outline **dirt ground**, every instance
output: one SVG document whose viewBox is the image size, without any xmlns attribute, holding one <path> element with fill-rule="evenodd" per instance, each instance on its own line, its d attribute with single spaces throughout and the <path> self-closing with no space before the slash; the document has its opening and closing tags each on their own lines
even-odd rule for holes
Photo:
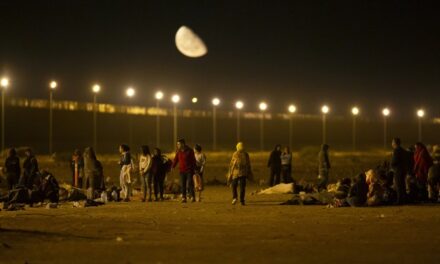
<svg viewBox="0 0 440 264">
<path fill-rule="evenodd" d="M 129 203 L 110 203 L 103 206 L 90 208 L 73 208 L 72 202 L 63 204 L 58 209 L 28 208 L 23 211 L 0 211 L 0 263 L 184 263 L 398 263 L 437 263 L 440 257 L 440 205 L 427 205 L 371 208 L 327 208 L 323 206 L 287 206 L 278 204 L 289 199 L 291 195 L 250 195 L 254 191 L 261 188 L 262 180 L 268 175 L 264 165 L 266 154 L 254 154 L 253 158 L 256 183 L 248 187 L 247 206 L 231 205 L 231 196 L 229 188 L 221 185 L 207 186 L 203 202 L 182 204 L 175 200 L 161 202 L 145 203 L 135 200 Z M 374 156 L 361 155 L 357 156 L 333 153 L 333 180 L 343 176 L 351 176 L 380 162 L 383 158 L 382 154 Z M 295 156 L 296 170 L 293 177 L 309 179 L 314 177 L 315 154 L 300 153 Z M 208 155 L 209 164 L 207 168 L 208 180 L 223 179 L 230 154 Z M 69 180 L 65 165 L 57 163 L 48 163 L 43 165 L 53 171 L 60 181 Z M 105 160 L 105 169 L 112 178 L 117 177 L 117 166 L 111 165 L 115 158 Z M 172 180 L 177 175 L 169 175 Z"/>
</svg>

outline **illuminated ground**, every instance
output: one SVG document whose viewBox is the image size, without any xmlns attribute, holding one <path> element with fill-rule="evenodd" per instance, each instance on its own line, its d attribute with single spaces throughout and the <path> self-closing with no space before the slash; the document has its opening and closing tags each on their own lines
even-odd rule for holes
<svg viewBox="0 0 440 264">
<path fill-rule="evenodd" d="M 287 199 L 288 195 L 264 196 L 249 196 L 247 206 L 231 206 L 228 187 L 216 186 L 207 189 L 204 202 L 184 205 L 174 201 L 146 204 L 138 202 L 111 204 L 96 208 L 72 208 L 71 204 L 66 204 L 58 209 L 35 208 L 17 212 L 0 212 L 0 263 L 37 263 L 49 261 L 68 263 L 195 263 L 235 263 L 239 262 L 256 263 L 278 262 L 283 263 L 334 263 L 338 261 L 346 263 L 434 263 L 440 256 L 440 206 L 412 206 L 377 208 L 348 208 L 328 209 L 322 206 L 279 206 L 278 202 Z"/>
</svg>

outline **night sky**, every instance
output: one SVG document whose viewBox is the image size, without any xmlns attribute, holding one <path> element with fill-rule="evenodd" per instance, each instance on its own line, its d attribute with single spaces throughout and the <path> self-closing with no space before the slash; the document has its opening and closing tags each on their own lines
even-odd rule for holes
<svg viewBox="0 0 440 264">
<path fill-rule="evenodd" d="M 288 103 L 295 102 L 303 113 L 318 113 L 321 103 L 327 103 L 339 114 L 345 114 L 353 104 L 358 104 L 371 116 L 378 115 L 381 107 L 389 104 L 401 116 L 414 113 L 414 109 L 423 105 L 429 113 L 438 115 L 440 111 L 438 102 L 440 81 L 440 24 L 438 10 L 434 5 L 435 1 L 202 1 L 0 1 L 0 74 L 7 74 L 12 80 L 10 96 L 38 98 L 46 98 L 49 79 L 59 80 L 60 86 L 55 98 L 90 101 L 90 87 L 96 81 L 102 85 L 101 101 L 112 103 L 154 104 L 153 93 L 159 88 L 168 93 L 179 92 L 188 103 L 193 95 L 206 100 L 199 106 L 206 109 L 212 96 L 221 96 L 225 108 L 231 108 L 234 100 L 240 98 L 245 100 L 247 110 L 256 110 L 258 100 L 266 99 L 273 111 L 283 111 Z M 208 45 L 208 55 L 199 59 L 190 59 L 179 53 L 175 46 L 174 35 L 181 25 L 189 25 Z M 124 89 L 130 85 L 137 89 L 138 95 L 131 103 L 124 95 Z"/>
</svg>

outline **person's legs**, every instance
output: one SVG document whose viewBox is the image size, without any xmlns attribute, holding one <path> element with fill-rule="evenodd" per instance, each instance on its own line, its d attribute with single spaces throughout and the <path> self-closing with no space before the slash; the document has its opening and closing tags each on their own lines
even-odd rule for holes
<svg viewBox="0 0 440 264">
<path fill-rule="evenodd" d="M 399 204 L 404 204 L 406 201 L 406 190 L 405 177 L 406 177 L 405 173 L 398 172 L 400 173 L 395 173 L 394 178 L 394 187 L 397 194 L 397 199 L 396 203 Z"/>
<path fill-rule="evenodd" d="M 152 176 L 153 181 L 155 201 L 159 200 L 158 199 L 159 185 L 159 184 L 157 175 L 153 175 L 155 176 Z"/>
<path fill-rule="evenodd" d="M 429 199 L 432 201 L 436 201 L 438 200 L 439 188 L 438 189 L 439 181 L 440 180 L 433 172 L 432 174 L 428 176 L 429 194 Z"/>
<path fill-rule="evenodd" d="M 201 183 L 200 181 L 201 186 L 200 190 L 198 192 L 198 202 L 201 202 L 202 198 L 202 192 L 204 187 L 203 174 L 203 173 L 198 174 L 200 175 L 200 179 Z"/>
<path fill-rule="evenodd" d="M 238 185 L 238 178 L 236 178 L 232 180 L 231 184 L 233 203 L 234 205 L 238 197 L 237 189 Z"/>
<path fill-rule="evenodd" d="M 164 183 L 165 177 L 160 176 L 159 178 L 158 176 L 158 181 L 159 189 L 160 199 L 163 200 L 164 198 L 163 193 L 164 195 Z"/>
<path fill-rule="evenodd" d="M 246 181 L 246 177 L 240 177 L 239 182 L 240 180 L 240 201 L 243 206 L 245 203 L 245 197 Z"/>
<path fill-rule="evenodd" d="M 180 173 L 181 192 L 182 202 L 186 202 L 187 188 L 187 174 L 183 173 Z"/>
<path fill-rule="evenodd" d="M 319 190 L 326 189 L 329 177 L 329 171 L 327 170 L 321 170 L 319 171 L 318 182 L 318 188 Z"/>
<path fill-rule="evenodd" d="M 187 189 L 189 193 L 191 196 L 191 201 L 195 202 L 195 195 L 194 184 L 193 177 L 192 173 L 186 173 L 187 185 Z"/>
<path fill-rule="evenodd" d="M 428 196 L 427 183 L 425 180 L 418 179 L 417 182 L 418 196 L 420 201 L 426 201 L 428 200 Z"/>
<path fill-rule="evenodd" d="M 274 185 L 274 181 L 275 173 L 273 169 L 270 169 L 270 173 L 268 185 L 270 186 L 268 187 L 272 187 Z"/>
<path fill-rule="evenodd" d="M 147 180 L 148 175 L 146 174 L 141 174 L 140 177 L 141 181 L 142 195 L 142 201 L 144 202 L 146 201 L 147 187 L 147 182 L 148 178 Z"/>
<path fill-rule="evenodd" d="M 275 185 L 281 184 L 280 183 L 281 169 L 277 169 L 275 172 L 275 182 L 274 186 Z"/>
<path fill-rule="evenodd" d="M 153 184 L 153 175 L 150 173 L 148 173 L 147 176 L 147 180 L 148 196 L 148 201 L 152 201 Z"/>
</svg>

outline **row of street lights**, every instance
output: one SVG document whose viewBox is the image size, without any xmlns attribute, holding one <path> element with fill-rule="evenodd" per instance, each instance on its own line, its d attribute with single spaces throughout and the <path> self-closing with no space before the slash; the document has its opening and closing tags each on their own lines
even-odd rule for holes
<svg viewBox="0 0 440 264">
<path fill-rule="evenodd" d="M 56 81 L 50 81 L 49 86 L 49 153 L 53 153 L 53 93 L 59 85 Z M 5 92 L 10 83 L 8 78 L 2 78 L 0 82 L 2 90 L 1 122 L 2 126 L 1 133 L 1 138 L 2 150 L 5 146 Z M 93 146 L 97 150 L 97 94 L 102 90 L 99 84 L 92 85 L 93 99 Z M 217 150 L 217 108 L 222 101 L 216 97 L 211 100 L 212 105 L 213 129 L 213 150 Z M 178 132 L 177 105 L 181 99 L 177 93 L 170 97 L 173 104 L 173 128 L 174 146 L 177 142 Z M 265 112 L 268 108 L 268 104 L 264 101 L 259 103 L 260 117 L 260 149 L 264 151 L 264 116 Z M 322 144 L 327 143 L 327 136 L 326 117 L 330 111 L 330 107 L 324 104 L 321 108 L 322 116 Z M 243 101 L 238 100 L 235 104 L 237 121 L 236 128 L 236 136 L 237 142 L 241 140 L 240 121 L 241 112 L 244 107 Z M 356 119 L 360 112 L 359 107 L 353 107 L 351 110 L 353 116 L 352 135 L 352 140 L 353 150 L 356 150 Z M 289 120 L 289 146 L 292 147 L 293 141 L 292 135 L 293 131 L 293 124 L 292 120 L 293 114 L 298 110 L 294 104 L 288 106 Z M 384 108 L 382 112 L 384 123 L 384 149 L 387 145 L 387 120 L 391 112 L 388 108 Z M 422 141 L 422 119 L 425 115 L 424 109 L 419 109 L 416 113 L 418 117 L 418 140 Z M 156 145 L 160 147 L 160 114 L 157 112 L 156 117 Z M 157 111 L 159 112 L 160 102 L 164 97 L 164 93 L 158 90 L 155 94 Z M 133 87 L 126 88 L 126 96 L 130 98 L 134 96 L 136 92 Z M 130 116 L 129 134 L 131 145 L 132 137 L 132 120 Z M 195 96 L 191 101 L 195 104 L 199 101 Z"/>
</svg>

